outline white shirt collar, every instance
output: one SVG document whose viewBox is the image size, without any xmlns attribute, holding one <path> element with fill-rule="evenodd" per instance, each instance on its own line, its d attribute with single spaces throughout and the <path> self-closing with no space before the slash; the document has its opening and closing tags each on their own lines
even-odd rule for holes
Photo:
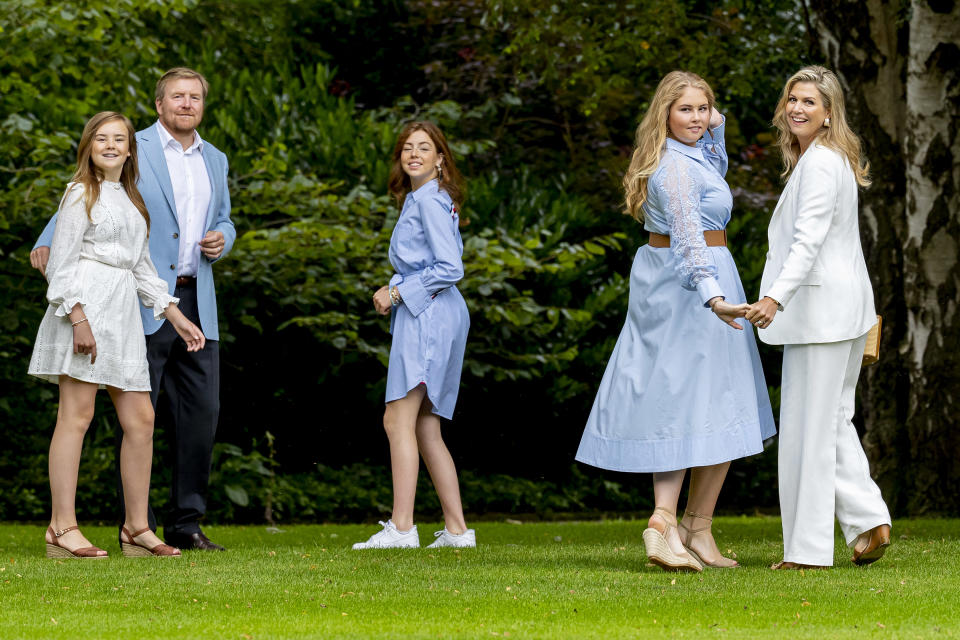
<svg viewBox="0 0 960 640">
<path fill-rule="evenodd" d="M 195 151 L 202 152 L 204 142 L 198 132 L 194 131 L 194 140 L 190 147 L 184 150 L 182 149 L 182 145 L 177 141 L 173 137 L 158 119 L 156 124 L 162 147 L 166 147 L 173 143 L 176 150 L 181 151 L 186 155 Z"/>
</svg>

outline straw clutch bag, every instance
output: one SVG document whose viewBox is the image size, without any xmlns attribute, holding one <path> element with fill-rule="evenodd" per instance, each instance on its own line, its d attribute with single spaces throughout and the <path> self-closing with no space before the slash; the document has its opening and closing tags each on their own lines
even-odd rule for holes
<svg viewBox="0 0 960 640">
<path fill-rule="evenodd" d="M 877 322 L 868 332 L 863 355 L 862 365 L 867 366 L 876 363 L 879 359 L 882 321 L 882 317 L 877 314 Z"/>
</svg>

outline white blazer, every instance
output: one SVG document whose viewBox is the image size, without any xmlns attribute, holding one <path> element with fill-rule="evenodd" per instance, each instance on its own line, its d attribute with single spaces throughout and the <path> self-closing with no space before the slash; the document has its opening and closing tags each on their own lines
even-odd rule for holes
<svg viewBox="0 0 960 640">
<path fill-rule="evenodd" d="M 768 327 L 757 332 L 761 340 L 769 344 L 800 344 L 834 342 L 856 338 L 866 333 L 876 322 L 873 294 L 861 246 L 858 219 L 858 190 L 854 172 L 840 153 L 814 143 L 800 158 L 779 199 L 768 227 L 769 248 L 762 277 L 760 296 L 768 296 L 779 302 L 782 307 Z"/>
</svg>

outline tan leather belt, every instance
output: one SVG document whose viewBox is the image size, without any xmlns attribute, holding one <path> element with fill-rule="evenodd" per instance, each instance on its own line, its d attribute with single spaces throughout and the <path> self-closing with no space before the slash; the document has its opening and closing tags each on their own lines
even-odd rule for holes
<svg viewBox="0 0 960 640">
<path fill-rule="evenodd" d="M 704 231 L 703 235 L 707 246 L 727 246 L 727 235 L 725 230 L 712 230 Z M 649 233 L 649 245 L 655 248 L 666 248 L 670 247 L 670 236 L 652 232 Z"/>
</svg>

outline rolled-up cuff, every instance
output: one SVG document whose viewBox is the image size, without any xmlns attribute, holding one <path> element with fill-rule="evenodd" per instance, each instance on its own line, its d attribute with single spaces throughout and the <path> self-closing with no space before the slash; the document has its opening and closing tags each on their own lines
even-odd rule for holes
<svg viewBox="0 0 960 640">
<path fill-rule="evenodd" d="M 179 298 L 167 294 L 163 294 L 155 300 L 153 306 L 154 320 L 160 320 L 165 318 L 165 312 L 167 308 L 171 303 L 178 304 L 180 300 Z"/>
<path fill-rule="evenodd" d="M 77 304 L 83 304 L 79 297 L 68 297 L 56 308 L 55 315 L 61 317 L 68 316 Z"/>
<path fill-rule="evenodd" d="M 400 293 L 403 303 L 414 317 L 419 316 L 429 305 L 433 301 L 429 293 L 421 283 L 419 277 L 414 276 L 405 279 L 396 285 Z"/>
<path fill-rule="evenodd" d="M 702 138 L 704 145 L 718 145 L 723 146 L 725 143 L 725 129 L 726 117 L 722 115 L 723 120 L 721 124 L 714 129 L 710 129 L 708 126 Z"/>
<path fill-rule="evenodd" d="M 697 285 L 697 290 L 705 307 L 709 306 L 708 302 L 713 298 L 718 296 L 726 299 L 717 279 L 714 277 L 709 277 L 700 281 Z"/>
</svg>

